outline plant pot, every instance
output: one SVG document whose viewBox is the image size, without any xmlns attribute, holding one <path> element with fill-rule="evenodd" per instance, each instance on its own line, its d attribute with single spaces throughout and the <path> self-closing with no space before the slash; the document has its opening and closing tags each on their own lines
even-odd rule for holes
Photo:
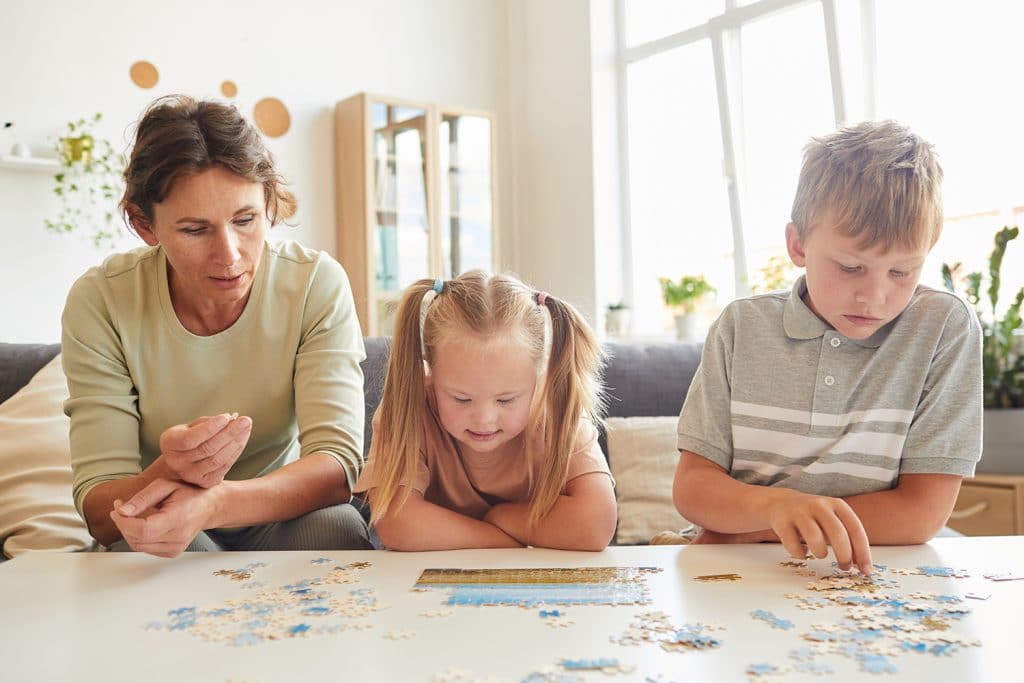
<svg viewBox="0 0 1024 683">
<path fill-rule="evenodd" d="M 1017 474 L 1024 473 L 1024 408 L 1016 409 L 986 409 L 984 413 L 983 436 L 983 455 L 976 467 L 978 473 L 1008 473 Z"/>
<path fill-rule="evenodd" d="M 605 325 L 605 329 L 608 336 L 612 337 L 625 338 L 629 336 L 630 309 L 608 309 L 606 312 Z"/>
<path fill-rule="evenodd" d="M 697 314 L 695 313 L 684 313 L 675 315 L 674 319 L 675 323 L 677 339 L 681 341 L 695 341 L 697 336 Z"/>
<path fill-rule="evenodd" d="M 63 154 L 66 161 L 71 162 L 78 162 L 89 163 L 91 160 L 94 141 L 92 135 L 83 135 L 73 138 L 61 138 Z"/>
</svg>

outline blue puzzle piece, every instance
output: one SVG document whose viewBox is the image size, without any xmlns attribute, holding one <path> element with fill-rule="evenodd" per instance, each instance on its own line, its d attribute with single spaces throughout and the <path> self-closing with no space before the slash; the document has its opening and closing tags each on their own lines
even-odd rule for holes
<svg viewBox="0 0 1024 683">
<path fill-rule="evenodd" d="M 965 571 L 949 567 L 939 566 L 920 566 L 916 569 L 926 576 L 933 577 L 962 577 L 967 575 Z"/>
<path fill-rule="evenodd" d="M 862 670 L 875 674 L 882 673 L 898 673 L 898 669 L 883 655 L 871 654 L 862 654 L 859 658 Z"/>
<path fill-rule="evenodd" d="M 581 677 L 573 674 L 561 673 L 532 672 L 522 679 L 521 683 L 581 683 L 585 680 Z"/>
<path fill-rule="evenodd" d="M 746 673 L 752 676 L 759 676 L 775 674 L 779 673 L 779 668 L 774 665 L 763 663 L 756 663 L 748 666 Z"/>
<path fill-rule="evenodd" d="M 935 655 L 949 655 L 956 651 L 955 643 L 934 643 L 928 650 L 929 653 Z"/>
<path fill-rule="evenodd" d="M 798 662 L 793 668 L 798 672 L 805 673 L 809 673 L 817 675 L 829 675 L 834 674 L 834 670 L 827 665 L 819 662 L 811 661 L 804 661 L 802 662 Z"/>
<path fill-rule="evenodd" d="M 303 609 L 303 614 L 320 616 L 328 614 L 331 612 L 331 608 L 324 606 L 311 606 Z"/>
<path fill-rule="evenodd" d="M 764 621 L 773 627 L 785 630 L 793 628 L 794 624 L 787 619 L 781 618 L 766 610 L 760 609 L 751 612 L 751 616 L 756 619 Z"/>
<path fill-rule="evenodd" d="M 587 659 L 573 660 L 565 659 L 561 661 L 561 666 L 566 669 L 573 670 L 585 670 L 602 669 L 608 667 L 616 667 L 620 664 L 617 659 L 607 658 L 599 658 L 597 659 Z"/>
<path fill-rule="evenodd" d="M 855 642 L 872 642 L 880 638 L 883 638 L 885 634 L 880 631 L 866 628 L 855 630 L 849 633 L 849 639 Z"/>
<path fill-rule="evenodd" d="M 236 635 L 231 644 L 237 647 L 246 646 L 251 646 L 256 645 L 262 642 L 262 637 L 257 634 L 250 632 L 246 632 Z"/>
</svg>

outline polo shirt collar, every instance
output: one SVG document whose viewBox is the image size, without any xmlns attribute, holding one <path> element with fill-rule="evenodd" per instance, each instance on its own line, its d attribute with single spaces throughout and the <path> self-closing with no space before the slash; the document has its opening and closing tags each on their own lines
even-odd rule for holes
<svg viewBox="0 0 1024 683">
<path fill-rule="evenodd" d="M 801 274 L 794 284 L 790 295 L 784 309 L 783 318 L 784 331 L 789 338 L 796 340 L 807 340 L 822 337 L 833 328 L 820 318 L 808 307 L 803 298 L 807 291 L 805 276 Z M 881 328 L 868 338 L 861 340 L 847 338 L 851 343 L 868 348 L 878 348 L 888 336 L 897 320 L 893 320 Z"/>
</svg>

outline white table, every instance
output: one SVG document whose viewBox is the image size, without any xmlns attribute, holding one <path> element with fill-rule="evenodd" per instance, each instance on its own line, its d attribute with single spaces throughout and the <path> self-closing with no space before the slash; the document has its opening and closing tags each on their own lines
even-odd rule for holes
<svg viewBox="0 0 1024 683">
<path fill-rule="evenodd" d="M 844 614 L 838 605 L 804 612 L 788 594 L 819 595 L 805 588 L 810 579 L 779 563 L 788 559 L 779 545 L 621 547 L 594 554 L 529 549 L 410 553 L 372 552 L 194 553 L 168 561 L 140 554 L 30 554 L 0 565 L 0 678 L 4 681 L 201 681 L 265 683 L 299 681 L 433 681 L 436 674 L 458 668 L 466 672 L 465 680 L 521 681 L 530 674 L 568 659 L 614 658 L 637 669 L 609 677 L 599 672 L 576 672 L 583 681 L 746 681 L 750 664 L 795 665 L 786 653 L 810 644 L 800 638 L 815 624 L 837 622 Z M 937 539 L 925 546 L 873 548 L 875 562 L 897 569 L 937 564 L 970 570 L 970 579 L 882 573 L 900 583 L 893 593 L 964 594 L 971 591 L 992 593 L 987 601 L 963 600 L 972 613 L 954 623 L 949 632 L 983 642 L 946 657 L 908 652 L 888 658 L 900 671 L 895 676 L 863 673 L 855 660 L 835 654 L 815 658 L 836 673 L 819 677 L 791 670 L 780 678 L 792 681 L 993 681 L 1022 680 L 1024 581 L 992 582 L 981 575 L 1001 571 L 1024 571 L 1024 537 Z M 153 622 L 172 623 L 168 611 L 183 607 L 212 608 L 231 600 L 253 599 L 259 589 L 213 572 L 262 562 L 251 577 L 269 589 L 326 574 L 333 566 L 369 561 L 369 568 L 347 570 L 357 583 L 312 587 L 349 600 L 350 591 L 368 589 L 386 607 L 355 618 L 333 618 L 333 623 L 369 624 L 365 630 L 341 630 L 238 646 L 207 640 L 195 631 L 155 629 Z M 648 575 L 650 605 L 541 607 L 444 607 L 446 591 L 411 591 L 424 568 L 608 567 L 656 566 L 664 571 Z M 664 611 L 674 628 L 697 621 L 726 627 L 712 633 L 723 645 L 710 651 L 671 652 L 650 641 L 631 646 L 614 643 L 641 612 Z M 794 622 L 795 628 L 780 631 L 750 616 L 758 608 Z M 557 608 L 572 625 L 552 628 L 538 612 Z M 695 576 L 738 572 L 743 578 L 734 582 L 698 582 Z M 830 561 L 808 563 L 822 576 L 830 570 Z M 422 614 L 449 609 L 451 614 L 430 618 Z M 391 640 L 384 634 L 412 636 Z"/>
</svg>

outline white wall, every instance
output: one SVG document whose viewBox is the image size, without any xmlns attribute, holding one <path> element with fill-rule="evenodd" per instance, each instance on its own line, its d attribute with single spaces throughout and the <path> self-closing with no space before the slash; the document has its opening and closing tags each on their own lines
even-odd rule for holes
<svg viewBox="0 0 1024 683">
<path fill-rule="evenodd" d="M 0 64 L 0 120 L 15 120 L 18 138 L 43 153 L 69 120 L 101 111 L 105 117 L 98 131 L 120 147 L 127 144 L 128 127 L 152 98 L 171 91 L 220 98 L 220 82 L 231 79 L 240 87 L 236 101 L 247 114 L 257 100 L 269 95 L 283 100 L 292 115 L 290 132 L 268 143 L 301 203 L 293 238 L 313 247 L 334 251 L 332 104 L 361 90 L 498 112 L 503 154 L 512 148 L 507 114 L 510 43 L 506 31 L 506 0 L 293 0 L 289 2 L 182 0 L 177 2 L 90 0 L 4 0 Z M 42 222 L 58 210 L 49 174 L 0 169 L 0 342 L 51 342 L 59 340 L 59 317 L 68 286 L 87 268 L 105 256 L 76 235 L 50 235 Z M 529 189 L 540 189 L 537 230 L 570 223 L 574 232 L 589 218 L 585 212 L 555 210 L 561 188 L 549 182 L 561 174 L 548 170 Z M 513 154 L 501 165 L 502 249 L 508 267 L 516 267 Z M 550 33 L 576 19 L 584 0 L 552 4 L 558 23 L 542 35 L 541 57 L 553 58 L 558 40 Z M 137 60 L 151 61 L 160 71 L 160 82 L 151 91 L 138 88 L 128 77 L 129 66 Z M 548 255 L 537 270 L 556 292 L 580 292 L 565 285 Z M 543 25 L 542 3 L 530 1 L 531 25 Z M 544 95 L 557 89 L 554 80 L 541 77 L 535 94 Z M 537 124 L 540 148 L 553 144 L 546 126 Z M 546 119 L 547 106 L 537 101 L 530 109 L 533 119 Z M 543 76 L 544 63 L 532 60 L 525 76 Z M 575 100 L 557 97 L 549 104 L 568 107 L 575 118 Z M 580 65 L 574 60 L 562 75 L 575 75 Z M 563 171 L 578 174 L 582 166 L 576 160 Z M 10 139 L 0 138 L 0 153 L 9 151 Z M 125 247 L 140 243 L 126 236 Z"/>
<path fill-rule="evenodd" d="M 593 322 L 597 305 L 597 252 L 595 234 L 591 87 L 590 6 L 588 0 L 510 0 L 508 8 L 509 117 L 514 127 L 511 144 L 516 157 L 512 190 L 515 203 L 519 272 L 529 282 L 577 305 Z"/>
</svg>

